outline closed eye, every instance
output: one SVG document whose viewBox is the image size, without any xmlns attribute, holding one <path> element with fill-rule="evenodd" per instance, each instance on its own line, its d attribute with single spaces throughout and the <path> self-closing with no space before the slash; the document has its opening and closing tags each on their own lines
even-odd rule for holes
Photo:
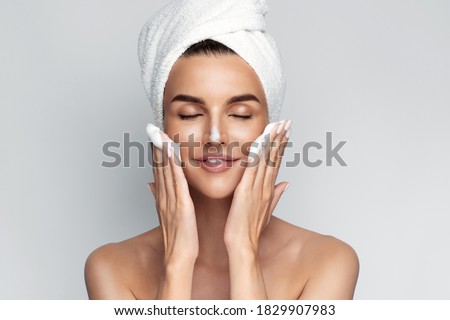
<svg viewBox="0 0 450 320">
<path fill-rule="evenodd" d="M 188 115 L 179 114 L 179 117 L 183 120 L 188 119 L 192 119 L 197 117 L 198 116 L 202 116 L 202 114 Z"/>
<path fill-rule="evenodd" d="M 230 115 L 237 118 L 246 119 L 251 119 L 252 117 L 252 115 Z"/>
</svg>

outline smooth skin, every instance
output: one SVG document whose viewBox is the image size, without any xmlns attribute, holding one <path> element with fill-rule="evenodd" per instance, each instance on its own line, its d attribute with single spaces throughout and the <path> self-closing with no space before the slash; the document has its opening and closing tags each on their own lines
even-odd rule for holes
<svg viewBox="0 0 450 320">
<path fill-rule="evenodd" d="M 173 156 L 168 158 L 167 151 L 153 148 L 153 160 L 167 165 L 152 167 L 155 182 L 148 184 L 155 200 L 160 226 L 128 240 L 105 245 L 93 251 L 86 261 L 85 272 L 86 285 L 90 299 L 352 299 L 358 277 L 359 263 L 355 251 L 347 244 L 331 236 L 323 235 L 290 224 L 272 215 L 288 183 L 284 181 L 276 184 L 276 180 L 288 138 L 285 122 L 274 127 L 269 135 L 274 147 L 264 148 L 256 165 L 249 165 L 248 148 L 240 148 L 247 143 L 253 141 L 262 133 L 268 121 L 267 104 L 260 81 L 253 69 L 237 55 L 203 55 L 178 59 L 170 73 L 164 96 L 164 124 L 167 135 L 176 142 L 187 141 L 192 133 L 195 141 L 209 148 L 193 147 L 189 153 L 187 148 L 180 148 L 184 167 Z M 196 165 L 196 159 L 208 152 L 215 152 L 220 150 L 238 160 L 225 172 L 211 173 Z M 218 128 L 220 134 L 219 143 L 209 141 L 212 126 Z M 240 147 L 226 149 L 232 143 Z"/>
</svg>

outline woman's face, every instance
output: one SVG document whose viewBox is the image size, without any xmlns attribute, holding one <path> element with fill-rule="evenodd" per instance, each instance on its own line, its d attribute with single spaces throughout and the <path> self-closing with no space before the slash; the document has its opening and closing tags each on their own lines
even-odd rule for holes
<svg viewBox="0 0 450 320">
<path fill-rule="evenodd" d="M 202 56 L 180 57 L 171 70 L 166 86 L 164 97 L 164 125 L 165 131 L 170 138 L 181 145 L 180 150 L 181 158 L 184 162 L 184 171 L 187 181 L 191 187 L 208 197 L 217 199 L 231 196 L 240 181 L 245 169 L 244 164 L 247 159 L 249 146 L 263 131 L 268 122 L 267 105 L 263 89 L 258 77 L 252 68 L 242 59 L 237 55 L 200 55 Z M 219 160 L 203 161 L 209 157 L 228 157 L 235 161 L 227 161 L 223 162 Z"/>
</svg>

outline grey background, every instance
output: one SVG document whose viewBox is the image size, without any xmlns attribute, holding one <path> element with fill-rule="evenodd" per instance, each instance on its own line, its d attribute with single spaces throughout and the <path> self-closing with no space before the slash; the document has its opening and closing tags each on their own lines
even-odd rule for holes
<svg viewBox="0 0 450 320">
<path fill-rule="evenodd" d="M 450 2 L 434 0 L 320 1 L 271 1 L 267 18 L 268 30 L 278 42 L 286 71 L 288 87 L 282 118 L 293 119 L 292 147 L 284 156 L 289 160 L 308 140 L 325 144 L 325 132 L 332 131 L 334 141 L 348 141 L 340 153 L 348 167 L 333 166 L 281 168 L 280 178 L 292 182 L 275 214 L 292 223 L 322 233 L 334 235 L 352 245 L 359 255 L 361 268 L 355 299 L 450 299 L 449 209 L 450 173 L 449 165 L 450 43 Z M 153 179 L 150 168 L 138 168 L 136 150 L 132 150 L 132 168 L 102 169 L 101 162 L 109 159 L 102 154 L 102 145 L 108 141 L 122 142 L 124 132 L 129 132 L 133 141 L 147 142 L 144 127 L 151 120 L 151 111 L 141 84 L 136 45 L 139 32 L 148 17 L 167 1 L 86 1 L 39 1 L 1 0 L 0 5 L 0 108 L 1 151 L 0 162 L 0 299 L 86 299 L 83 270 L 86 257 L 95 248 L 105 243 L 120 241 L 143 232 L 157 225 L 153 199 L 145 184 Z M 311 152 L 311 157 L 324 159 L 324 150 Z"/>
</svg>

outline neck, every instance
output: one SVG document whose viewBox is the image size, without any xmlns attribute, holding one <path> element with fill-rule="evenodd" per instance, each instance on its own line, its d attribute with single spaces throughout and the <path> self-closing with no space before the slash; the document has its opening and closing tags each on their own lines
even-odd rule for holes
<svg viewBox="0 0 450 320">
<path fill-rule="evenodd" d="M 197 226 L 199 241 L 199 255 L 197 259 L 201 263 L 211 264 L 228 267 L 228 257 L 223 237 L 225 227 L 233 196 L 221 199 L 214 199 L 207 197 L 203 194 L 197 192 L 194 188 L 190 188 L 191 197 L 194 204 L 196 214 Z"/>
</svg>

